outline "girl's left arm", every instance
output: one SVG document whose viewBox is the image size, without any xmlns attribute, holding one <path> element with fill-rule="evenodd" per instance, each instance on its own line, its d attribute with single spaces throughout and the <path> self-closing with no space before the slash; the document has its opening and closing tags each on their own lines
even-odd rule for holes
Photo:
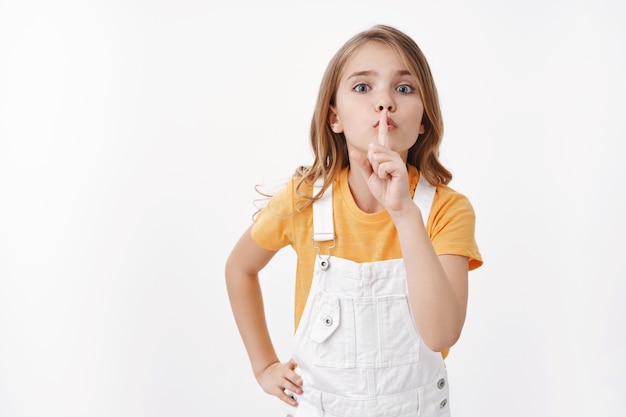
<svg viewBox="0 0 626 417">
<path fill-rule="evenodd" d="M 419 207 L 413 202 L 408 190 L 408 176 L 406 161 L 388 148 L 387 114 L 385 110 L 380 115 L 379 143 L 371 143 L 366 158 L 356 153 L 351 154 L 351 167 L 361 172 L 366 181 L 371 192 L 389 213 L 396 227 L 406 268 L 409 301 L 414 321 L 421 336 L 428 347 L 434 351 L 442 351 L 452 346 L 459 338 L 465 321 L 468 293 L 468 281 L 469 261 L 467 257 L 455 255 L 437 255 L 427 233 Z"/>
<path fill-rule="evenodd" d="M 469 259 L 463 256 L 453 255 L 437 255 L 427 233 L 419 207 L 414 203 L 408 191 L 408 175 L 405 162 L 399 155 L 380 144 L 371 144 L 366 158 L 355 152 L 351 153 L 351 167 L 361 172 L 368 184 L 370 191 L 389 213 L 396 227 L 406 268 L 409 300 L 414 321 L 422 338 L 428 347 L 434 351 L 442 351 L 452 346 L 459 339 L 465 319 L 468 294 L 468 281 Z"/>
<path fill-rule="evenodd" d="M 398 233 L 406 269 L 409 300 L 414 321 L 425 344 L 433 351 L 442 351 L 452 346 L 459 338 L 465 321 L 468 295 L 468 280 L 469 258 L 457 255 L 436 255 L 423 223 L 421 212 L 416 204 L 410 204 L 399 212 L 390 212 Z"/>
</svg>

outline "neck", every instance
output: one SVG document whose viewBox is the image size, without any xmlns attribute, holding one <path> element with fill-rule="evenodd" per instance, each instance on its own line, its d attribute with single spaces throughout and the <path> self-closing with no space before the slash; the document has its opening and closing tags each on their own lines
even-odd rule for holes
<svg viewBox="0 0 626 417">
<path fill-rule="evenodd" d="M 349 169 L 348 176 L 348 183 L 351 193 L 356 204 L 363 212 L 370 213 L 374 213 L 382 210 L 383 206 L 378 201 L 370 191 L 367 183 L 361 174 L 352 169 Z"/>
</svg>

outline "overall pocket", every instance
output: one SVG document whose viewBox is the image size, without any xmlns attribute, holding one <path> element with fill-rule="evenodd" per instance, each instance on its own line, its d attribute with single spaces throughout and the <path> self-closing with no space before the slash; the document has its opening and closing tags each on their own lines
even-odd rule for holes
<svg viewBox="0 0 626 417">
<path fill-rule="evenodd" d="M 335 295 L 320 291 L 316 296 L 311 315 L 310 330 L 310 339 L 316 344 L 314 364 L 319 366 L 341 368 L 354 368 L 355 362 L 354 313 L 352 303 Z"/>
<path fill-rule="evenodd" d="M 383 366 L 389 366 L 413 363 L 419 361 L 420 340 L 411 315 L 407 296 L 403 295 L 394 295 L 376 299 L 377 319 L 380 340 L 378 341 L 380 348 L 379 364 Z"/>
<path fill-rule="evenodd" d="M 314 364 L 318 366 L 340 368 L 378 368 L 413 363 L 419 360 L 420 340 L 410 315 L 407 297 L 403 295 L 357 298 L 343 297 L 320 291 L 316 296 L 312 311 L 309 332 L 310 339 L 315 345 Z"/>
</svg>

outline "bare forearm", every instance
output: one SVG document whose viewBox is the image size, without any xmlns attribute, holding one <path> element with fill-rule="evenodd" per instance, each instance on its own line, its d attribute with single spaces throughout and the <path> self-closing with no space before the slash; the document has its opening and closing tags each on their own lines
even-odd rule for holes
<svg viewBox="0 0 626 417">
<path fill-rule="evenodd" d="M 296 400 L 287 394 L 285 389 L 297 394 L 302 394 L 302 379 L 294 370 L 297 365 L 291 360 L 281 363 L 277 356 L 268 332 L 264 311 L 263 299 L 258 277 L 258 273 L 274 255 L 275 251 L 267 250 L 256 244 L 251 235 L 251 227 L 240 237 L 226 263 L 226 283 L 231 305 L 237 325 L 245 346 L 256 378 L 260 386 L 268 393 L 293 406 L 297 405 Z"/>
<path fill-rule="evenodd" d="M 457 283 L 461 288 L 454 288 L 449 275 L 444 268 L 440 259 L 435 252 L 425 229 L 419 208 L 413 204 L 401 211 L 392 214 L 398 233 L 406 269 L 409 300 L 414 320 L 422 338 L 429 348 L 435 351 L 441 351 L 450 347 L 458 340 L 465 320 L 467 295 L 463 288 L 462 273 Z"/>
<path fill-rule="evenodd" d="M 256 274 L 247 274 L 232 267 L 227 267 L 226 274 L 226 282 L 232 310 L 240 333 L 249 357 L 254 374 L 257 378 L 271 364 L 278 362 L 278 358 L 270 338 L 264 312 L 264 308 L 260 285 Z"/>
</svg>

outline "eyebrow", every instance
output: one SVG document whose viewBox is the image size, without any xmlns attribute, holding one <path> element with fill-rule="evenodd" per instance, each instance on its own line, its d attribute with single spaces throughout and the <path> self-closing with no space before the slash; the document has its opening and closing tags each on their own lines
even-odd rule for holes
<svg viewBox="0 0 626 417">
<path fill-rule="evenodd" d="M 372 70 L 366 70 L 364 71 L 359 71 L 352 73 L 349 77 L 348 75 L 347 80 L 349 80 L 356 77 L 365 76 L 373 76 L 377 75 L 377 72 Z M 407 70 L 399 70 L 401 71 L 397 71 L 396 75 L 401 76 L 412 76 L 410 72 Z"/>
</svg>

